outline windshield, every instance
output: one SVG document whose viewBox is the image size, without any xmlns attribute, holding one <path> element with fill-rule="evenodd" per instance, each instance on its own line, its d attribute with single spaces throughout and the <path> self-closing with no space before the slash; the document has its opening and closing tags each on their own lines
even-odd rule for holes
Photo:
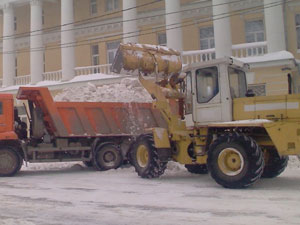
<svg viewBox="0 0 300 225">
<path fill-rule="evenodd" d="M 218 74 L 218 68 L 216 67 L 209 67 L 207 68 L 203 68 L 196 70 L 197 99 L 198 103 L 206 103 L 210 101 L 212 99 L 219 93 Z"/>
</svg>

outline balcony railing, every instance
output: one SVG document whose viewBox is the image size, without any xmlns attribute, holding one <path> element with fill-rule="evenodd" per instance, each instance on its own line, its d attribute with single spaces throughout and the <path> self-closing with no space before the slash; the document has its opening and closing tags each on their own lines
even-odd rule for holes
<svg viewBox="0 0 300 225">
<path fill-rule="evenodd" d="M 232 50 L 233 56 L 240 58 L 246 57 L 250 57 L 263 55 L 267 53 L 267 42 L 257 42 L 253 43 L 250 43 L 234 45 L 232 46 Z M 215 48 L 211 49 L 191 51 L 186 51 L 182 53 L 183 63 L 188 64 L 199 62 L 207 61 L 215 58 Z M 111 71 L 111 64 L 103 64 L 105 65 L 100 65 L 83 67 L 79 67 L 75 68 L 75 76 L 95 74 L 109 74 L 107 75 L 113 74 Z M 61 81 L 62 77 L 62 72 L 60 69 L 59 71 L 47 72 L 43 73 L 43 81 Z M 30 74 L 23 76 L 19 76 L 14 79 L 15 85 L 25 85 L 30 84 L 31 80 Z M 2 85 L 2 78 L 0 81 L 0 88 Z"/>
<path fill-rule="evenodd" d="M 111 69 L 111 64 L 105 64 L 101 65 L 92 66 L 84 67 L 79 67 L 75 68 L 75 75 L 77 76 L 82 75 L 97 74 L 101 73 L 102 74 L 112 74 Z"/>
<path fill-rule="evenodd" d="M 14 81 L 15 85 L 25 85 L 30 83 L 31 81 L 31 77 L 30 75 L 27 75 L 23 76 L 19 76 L 14 78 Z"/>
<path fill-rule="evenodd" d="M 256 42 L 254 43 L 249 43 L 234 45 L 232 47 L 232 52 L 234 57 L 240 58 L 258 56 L 263 55 L 267 53 L 267 42 Z M 199 62 L 207 61 L 212 59 L 215 58 L 215 49 L 214 48 L 210 49 L 193 51 L 186 51 L 182 53 L 183 63 L 185 64 L 189 64 Z"/>
<path fill-rule="evenodd" d="M 58 71 L 47 72 L 43 73 L 43 81 L 60 81 L 62 78 L 62 71 L 60 70 Z"/>
<path fill-rule="evenodd" d="M 213 49 L 200 50 L 194 51 L 186 51 L 182 53 L 183 63 L 186 64 L 191 64 L 193 63 L 207 61 L 215 58 L 215 48 L 211 48 Z"/>
<path fill-rule="evenodd" d="M 256 56 L 260 56 L 266 54 L 267 52 L 267 42 L 257 42 L 253 43 L 249 43 L 234 45 L 232 47 L 233 52 L 233 56 L 240 58 Z"/>
</svg>

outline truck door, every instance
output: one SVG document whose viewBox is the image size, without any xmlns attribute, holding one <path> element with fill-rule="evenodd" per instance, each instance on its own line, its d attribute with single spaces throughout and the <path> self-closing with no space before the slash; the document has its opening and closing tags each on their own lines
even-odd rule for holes
<svg viewBox="0 0 300 225">
<path fill-rule="evenodd" d="M 193 95 L 193 120 L 198 124 L 214 122 L 231 121 L 232 119 L 232 101 L 229 90 L 229 83 L 227 74 L 228 74 L 226 65 L 220 65 L 204 68 L 196 69 L 193 81 L 194 94 Z"/>
<path fill-rule="evenodd" d="M 0 133 L 6 132 L 13 131 L 13 100 L 11 99 L 0 99 Z"/>
</svg>

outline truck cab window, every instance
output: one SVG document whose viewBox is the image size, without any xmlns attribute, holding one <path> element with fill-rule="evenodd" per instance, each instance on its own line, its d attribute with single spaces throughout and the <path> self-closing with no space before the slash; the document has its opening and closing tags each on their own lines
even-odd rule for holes
<svg viewBox="0 0 300 225">
<path fill-rule="evenodd" d="M 186 83 L 185 94 L 186 98 L 185 96 L 185 114 L 191 114 L 192 112 L 192 81 L 191 72 L 187 72 L 185 83 Z"/>
<path fill-rule="evenodd" d="M 207 103 L 219 93 L 218 74 L 218 68 L 216 67 L 208 67 L 210 68 L 205 68 L 196 70 L 196 75 L 197 95 L 197 99 L 198 103 Z"/>
<path fill-rule="evenodd" d="M 247 85 L 245 72 L 235 68 L 229 67 L 228 68 L 229 79 L 230 85 L 230 89 L 231 97 L 234 98 L 240 98 L 245 97 L 247 90 Z"/>
<path fill-rule="evenodd" d="M 3 113 L 3 102 L 0 102 L 0 115 L 4 114 Z"/>
</svg>

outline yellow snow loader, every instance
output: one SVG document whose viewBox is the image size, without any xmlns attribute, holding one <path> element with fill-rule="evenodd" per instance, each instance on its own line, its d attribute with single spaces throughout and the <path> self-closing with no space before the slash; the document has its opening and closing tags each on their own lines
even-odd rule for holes
<svg viewBox="0 0 300 225">
<path fill-rule="evenodd" d="M 211 177 L 219 184 L 227 188 L 242 188 L 250 186 L 262 177 L 269 178 L 275 177 L 282 173 L 288 164 L 288 155 L 300 155 L 300 94 L 273 96 L 264 96 L 256 97 L 250 89 L 248 91 L 245 71 L 249 70 L 248 65 L 230 57 L 182 66 L 180 53 L 171 49 L 159 46 L 136 44 L 121 44 L 112 67 L 115 73 L 126 74 L 136 74 L 144 88 L 150 93 L 154 100 L 153 107 L 159 110 L 167 123 L 169 128 L 152 128 L 149 134 L 143 134 L 138 138 L 132 151 L 132 161 L 138 175 L 144 178 L 153 178 L 161 176 L 166 168 L 167 162 L 171 160 L 184 164 L 189 172 L 199 174 L 210 173 Z"/>
</svg>

